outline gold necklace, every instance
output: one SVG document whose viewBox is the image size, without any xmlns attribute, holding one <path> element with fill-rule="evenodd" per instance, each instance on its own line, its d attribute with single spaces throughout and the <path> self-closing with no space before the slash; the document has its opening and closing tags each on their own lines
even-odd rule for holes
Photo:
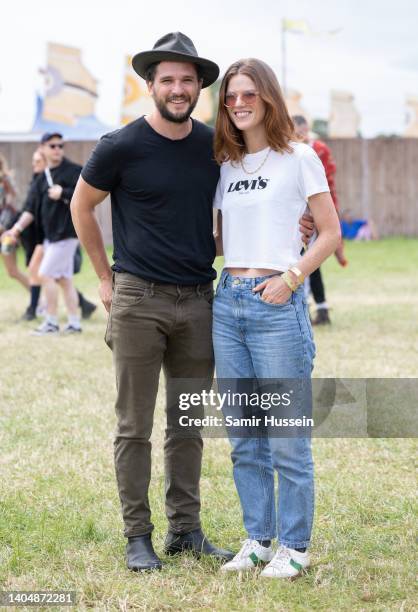
<svg viewBox="0 0 418 612">
<path fill-rule="evenodd" d="M 257 173 L 263 166 L 267 160 L 268 157 L 271 151 L 271 148 L 269 147 L 268 151 L 263 161 L 262 162 L 255 170 L 251 171 L 247 170 L 244 165 L 242 158 L 241 161 L 241 166 L 244 172 L 247 174 L 251 175 Z"/>
</svg>

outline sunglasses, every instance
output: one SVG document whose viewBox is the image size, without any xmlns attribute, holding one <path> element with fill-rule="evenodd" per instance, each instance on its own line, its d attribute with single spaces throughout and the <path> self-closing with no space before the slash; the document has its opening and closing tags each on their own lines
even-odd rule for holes
<svg viewBox="0 0 418 612">
<path fill-rule="evenodd" d="M 225 94 L 225 101 L 224 105 L 228 108 L 234 108 L 237 104 L 238 99 L 241 99 L 242 103 L 250 105 L 255 104 L 256 100 L 258 95 L 259 97 L 259 92 L 253 91 L 246 91 L 239 94 L 231 92 Z"/>
<path fill-rule="evenodd" d="M 57 148 L 62 149 L 64 148 L 64 144 L 60 143 L 62 144 L 48 144 L 49 148 L 53 149 Z"/>
</svg>

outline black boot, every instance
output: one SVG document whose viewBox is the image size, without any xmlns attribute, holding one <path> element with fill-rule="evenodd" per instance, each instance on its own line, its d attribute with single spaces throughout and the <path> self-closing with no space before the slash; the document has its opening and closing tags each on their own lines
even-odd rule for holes
<svg viewBox="0 0 418 612">
<path fill-rule="evenodd" d="M 36 319 L 36 311 L 34 310 L 29 306 L 26 310 L 21 318 L 21 320 L 26 321 L 31 321 Z"/>
<path fill-rule="evenodd" d="M 317 312 L 316 316 L 312 321 L 312 325 L 326 325 L 331 323 L 331 322 L 328 309 L 324 308 L 322 308 L 317 310 Z"/>
<path fill-rule="evenodd" d="M 145 534 L 147 535 L 132 537 L 128 538 L 128 543 L 126 549 L 127 567 L 132 571 L 144 571 L 159 570 L 163 567 L 161 561 L 154 551 L 151 538 L 151 534 Z"/>
<path fill-rule="evenodd" d="M 81 310 L 81 314 L 83 319 L 87 319 L 90 318 L 93 313 L 97 308 L 97 306 L 91 302 L 88 301 L 79 290 L 77 292 L 79 299 L 79 306 Z"/>
<path fill-rule="evenodd" d="M 231 560 L 235 555 L 230 551 L 218 548 L 211 544 L 204 535 L 201 529 L 197 529 L 188 533 L 182 534 L 177 534 L 170 531 L 167 534 L 164 548 L 164 552 L 169 555 L 174 555 L 185 551 L 189 551 L 196 556 L 206 555 L 211 556 L 223 561 Z"/>
</svg>

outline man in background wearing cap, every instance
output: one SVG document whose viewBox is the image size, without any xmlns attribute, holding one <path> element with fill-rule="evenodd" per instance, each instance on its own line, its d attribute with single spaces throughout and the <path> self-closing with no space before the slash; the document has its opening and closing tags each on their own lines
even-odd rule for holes
<svg viewBox="0 0 418 612">
<path fill-rule="evenodd" d="M 65 158 L 63 149 L 64 145 L 62 135 L 58 133 L 48 133 L 43 135 L 40 148 L 47 162 L 47 168 L 33 181 L 25 206 L 25 211 L 10 231 L 15 238 L 37 217 L 40 221 L 45 238 L 43 259 L 39 271 L 47 303 L 47 314 L 45 320 L 35 332 L 38 335 L 51 335 L 59 332 L 57 315 L 58 297 L 58 285 L 62 289 L 68 314 L 68 323 L 64 329 L 64 333 L 80 333 L 81 327 L 78 312 L 79 299 L 72 280 L 74 267 L 74 255 L 78 245 L 78 239 L 71 219 L 70 202 L 82 167 Z"/>
<path fill-rule="evenodd" d="M 115 467 L 125 529 L 128 568 L 135 571 L 161 569 L 161 563 L 152 546 L 151 535 L 153 528 L 148 497 L 151 468 L 151 433 L 160 373 L 163 366 L 167 381 L 167 418 L 178 408 L 178 394 L 175 389 L 177 379 L 211 380 L 213 373 L 211 326 L 211 303 L 213 296 L 215 245 L 212 232 L 212 205 L 219 174 L 212 152 L 213 130 L 190 118 L 202 87 L 207 87 L 217 79 L 220 69 L 211 61 L 199 57 L 191 39 L 178 32 L 163 36 L 152 50 L 140 53 L 133 58 L 133 68 L 145 79 L 156 106 L 153 113 L 101 138 L 82 172 L 71 205 L 75 227 L 100 279 L 99 294 L 109 314 L 106 341 L 113 352 L 117 383 L 116 411 L 118 420 L 115 444 Z M 168 423 L 164 448 L 166 480 L 166 512 L 169 524 L 164 552 L 174 554 L 188 550 L 198 555 L 207 554 L 226 561 L 234 555 L 212 545 L 201 531 L 199 485 L 203 444 L 199 430 L 191 430 L 179 437 Z M 110 268 L 99 228 L 94 216 L 94 208 L 111 192 L 114 251 L 114 265 Z"/>
</svg>

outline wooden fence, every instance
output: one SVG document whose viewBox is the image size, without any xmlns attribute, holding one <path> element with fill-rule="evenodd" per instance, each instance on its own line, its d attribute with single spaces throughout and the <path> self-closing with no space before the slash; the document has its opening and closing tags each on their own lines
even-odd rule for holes
<svg viewBox="0 0 418 612">
<path fill-rule="evenodd" d="M 418 236 L 418 139 L 336 139 L 328 140 L 337 164 L 336 184 L 341 209 L 350 209 L 355 216 L 369 218 L 374 221 L 381 236 L 401 235 L 408 236 Z M 31 157 L 36 145 L 32 142 L 0 142 L 0 152 L 4 154 L 14 172 L 21 204 L 24 198 L 31 175 Z M 95 143 L 86 142 L 67 142 L 66 147 L 66 156 L 82 165 L 86 161 Z M 110 201 L 105 201 L 98 209 L 97 215 L 107 244 L 111 243 Z"/>
</svg>

